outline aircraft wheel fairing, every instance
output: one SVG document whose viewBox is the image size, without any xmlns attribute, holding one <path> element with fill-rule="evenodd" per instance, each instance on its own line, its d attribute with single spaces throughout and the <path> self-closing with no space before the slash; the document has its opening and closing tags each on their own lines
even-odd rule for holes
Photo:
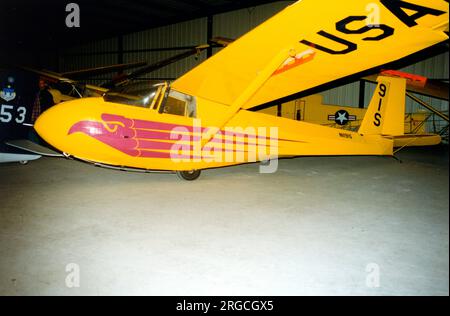
<svg viewBox="0 0 450 316">
<path fill-rule="evenodd" d="M 177 172 L 178 177 L 183 180 L 189 181 L 193 181 L 197 180 L 200 176 L 201 174 L 201 170 L 193 170 L 191 171 L 181 171 Z"/>
</svg>

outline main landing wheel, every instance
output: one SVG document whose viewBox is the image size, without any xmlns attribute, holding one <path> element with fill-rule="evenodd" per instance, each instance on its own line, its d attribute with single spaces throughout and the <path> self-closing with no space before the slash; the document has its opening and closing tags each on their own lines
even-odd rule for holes
<svg viewBox="0 0 450 316">
<path fill-rule="evenodd" d="M 180 179 L 188 181 L 193 181 L 197 180 L 200 176 L 201 174 L 201 170 L 194 170 L 190 171 L 178 171 L 177 174 Z"/>
<path fill-rule="evenodd" d="M 18 162 L 22 165 L 26 165 L 30 162 L 25 160 L 23 161 Z"/>
</svg>

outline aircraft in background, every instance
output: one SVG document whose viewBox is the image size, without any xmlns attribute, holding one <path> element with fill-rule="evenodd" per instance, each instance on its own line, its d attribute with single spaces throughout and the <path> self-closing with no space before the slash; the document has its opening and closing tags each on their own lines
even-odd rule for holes
<svg viewBox="0 0 450 316">
<path fill-rule="evenodd" d="M 404 122 L 406 79 L 383 76 L 378 77 L 377 88 L 362 124 L 357 132 L 349 131 L 281 118 L 251 111 L 255 107 L 301 92 L 306 94 L 341 79 L 368 72 L 377 73 L 383 66 L 435 46 L 448 40 L 448 4 L 445 0 L 370 1 L 378 5 L 384 23 L 376 27 L 367 25 L 367 0 L 324 1 L 303 0 L 295 3 L 227 47 L 170 85 L 166 83 L 144 88 L 128 86 L 106 93 L 103 98 L 90 98 L 66 102 L 49 109 L 37 121 L 35 127 L 40 136 L 53 146 L 68 156 L 100 165 L 121 169 L 129 168 L 176 172 L 187 181 L 199 178 L 201 170 L 280 158 L 302 156 L 336 156 L 355 155 L 394 156 L 394 138 L 404 135 Z M 240 155 L 245 159 L 226 159 Z"/>
<path fill-rule="evenodd" d="M 37 75 L 48 84 L 49 91 L 53 98 L 53 103 L 55 104 L 85 97 L 99 97 L 109 90 L 100 86 L 90 85 L 82 83 L 80 80 L 86 80 L 91 77 L 98 75 L 124 71 L 124 70 L 146 66 L 148 64 L 144 62 L 140 62 L 138 63 L 123 64 L 75 71 L 62 73 L 58 73 L 47 70 L 39 70 L 32 68 L 23 66 L 19 67 L 21 69 Z"/>
<path fill-rule="evenodd" d="M 35 144 L 28 140 L 28 136 L 31 126 L 31 118 L 34 101 L 38 92 L 37 77 L 25 71 L 14 69 L 0 69 L 0 163 L 13 162 L 18 162 L 25 164 L 30 161 L 38 159 L 43 155 L 61 157 L 62 155 L 42 146 Z"/>
<path fill-rule="evenodd" d="M 25 70 L 38 75 L 49 84 L 49 91 L 53 97 L 54 104 L 56 104 L 81 98 L 94 97 L 101 97 L 109 90 L 123 86 L 142 76 L 150 73 L 191 56 L 196 55 L 197 57 L 205 50 L 212 47 L 223 47 L 231 41 L 222 37 L 215 37 L 209 41 L 209 44 L 198 45 L 186 51 L 150 65 L 145 62 L 123 64 L 61 73 L 45 70 L 39 70 L 28 67 L 19 67 Z M 118 72 L 119 74 L 107 81 L 99 85 L 91 85 L 83 83 L 81 81 L 98 75 L 111 73 Z M 124 70 L 139 68 L 131 73 L 124 73 Z"/>
<path fill-rule="evenodd" d="M 448 101 L 449 91 L 448 84 L 440 80 L 431 80 L 425 77 L 398 71 L 389 70 L 381 72 L 380 76 L 387 76 L 405 78 L 407 82 L 406 90 L 398 93 L 403 93 L 412 98 L 422 106 L 423 110 L 416 113 L 409 113 L 405 114 L 405 135 L 396 137 L 394 141 L 395 148 L 422 146 L 430 146 L 439 145 L 442 141 L 444 136 L 448 140 L 449 117 L 423 101 L 410 93 L 412 93 Z M 360 127 L 363 119 L 367 113 L 367 109 L 348 106 L 324 104 L 322 95 L 313 95 L 289 102 L 259 110 L 259 112 L 306 122 L 339 128 L 346 130 L 357 131 Z M 363 78 L 363 80 L 373 83 L 377 83 L 377 75 Z M 430 133 L 427 124 L 431 122 L 431 118 L 433 122 L 434 133 Z M 439 119 L 444 124 L 438 128 L 434 127 Z"/>
<path fill-rule="evenodd" d="M 100 87 L 85 85 L 63 76 L 69 76 L 75 78 L 81 78 L 145 66 L 147 63 L 132 63 L 130 64 L 116 65 L 83 70 L 59 74 L 48 71 L 40 71 L 24 67 L 20 67 L 0 69 L 0 163 L 15 162 L 26 164 L 30 161 L 36 160 L 43 156 L 62 157 L 61 154 L 30 140 L 30 131 L 33 127 L 32 113 L 39 90 L 38 83 L 41 79 L 51 84 L 47 90 L 53 99 L 52 105 L 82 97 L 91 96 L 101 96 L 108 90 Z"/>
</svg>

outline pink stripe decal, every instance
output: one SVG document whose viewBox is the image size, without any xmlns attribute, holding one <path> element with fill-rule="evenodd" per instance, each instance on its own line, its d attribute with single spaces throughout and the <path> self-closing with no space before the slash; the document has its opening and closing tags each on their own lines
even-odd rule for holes
<svg viewBox="0 0 450 316">
<path fill-rule="evenodd" d="M 178 125 L 158 122 L 128 119 L 122 116 L 107 114 L 102 115 L 103 122 L 93 121 L 81 121 L 73 125 L 67 134 L 71 135 L 77 133 L 82 133 L 95 139 L 132 157 L 155 158 L 168 159 L 172 158 L 183 159 L 199 159 L 199 157 L 193 157 L 194 146 L 192 142 L 197 142 L 201 140 L 201 136 L 193 136 L 194 131 L 194 127 L 190 126 Z M 242 153 L 247 151 L 225 149 L 223 144 L 232 144 L 250 146 L 258 146 L 247 141 L 241 142 L 214 138 L 204 149 L 207 151 L 218 150 L 223 153 L 228 152 Z M 187 142 L 182 149 L 191 152 L 191 156 L 181 155 L 173 151 L 173 148 L 176 143 L 181 141 L 187 137 Z M 250 139 L 257 139 L 256 135 L 234 134 L 238 137 Z M 202 127 L 201 131 L 205 133 L 208 129 Z M 182 134 L 180 131 L 185 130 L 188 134 Z M 266 140 L 274 140 L 271 138 L 266 138 Z M 213 145 L 223 145 L 218 147 Z M 173 131 L 177 128 L 177 132 Z"/>
</svg>

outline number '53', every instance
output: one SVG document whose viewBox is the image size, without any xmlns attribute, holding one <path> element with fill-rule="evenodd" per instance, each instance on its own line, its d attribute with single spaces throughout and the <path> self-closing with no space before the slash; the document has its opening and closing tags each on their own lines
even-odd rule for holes
<svg viewBox="0 0 450 316">
<path fill-rule="evenodd" d="M 26 108 L 24 107 L 19 107 L 16 109 L 11 105 L 1 105 L 0 112 L 0 122 L 4 123 L 8 123 L 12 121 L 13 120 L 18 124 L 22 124 L 25 122 L 26 116 Z"/>
</svg>

